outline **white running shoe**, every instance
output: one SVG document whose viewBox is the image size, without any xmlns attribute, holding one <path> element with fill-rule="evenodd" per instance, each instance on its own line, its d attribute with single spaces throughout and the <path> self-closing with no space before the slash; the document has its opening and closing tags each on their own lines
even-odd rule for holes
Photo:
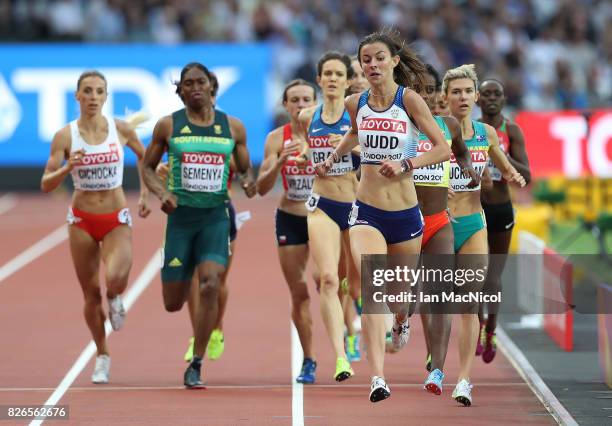
<svg viewBox="0 0 612 426">
<path fill-rule="evenodd" d="M 111 360 L 109 355 L 103 354 L 96 357 L 95 367 L 92 376 L 92 382 L 96 384 L 105 384 L 109 382 L 110 364 Z"/>
<path fill-rule="evenodd" d="M 114 299 L 108 299 L 109 309 L 109 318 L 112 328 L 116 331 L 122 328 L 124 322 L 126 313 L 122 301 L 121 296 L 117 295 Z"/>
<path fill-rule="evenodd" d="M 471 406 L 472 401 L 471 392 L 473 386 L 467 379 L 462 379 L 456 386 L 452 394 L 452 398 L 454 399 L 459 403 L 467 407 Z"/>
<path fill-rule="evenodd" d="M 408 316 L 403 323 L 399 323 L 396 316 L 394 316 L 394 323 L 392 329 L 392 340 L 393 350 L 397 351 L 404 347 L 408 341 L 410 337 L 410 328 Z"/>
<path fill-rule="evenodd" d="M 377 376 L 373 376 L 371 384 L 371 390 L 369 398 L 371 402 L 375 403 L 381 401 L 390 397 L 390 389 L 383 378 Z"/>
</svg>

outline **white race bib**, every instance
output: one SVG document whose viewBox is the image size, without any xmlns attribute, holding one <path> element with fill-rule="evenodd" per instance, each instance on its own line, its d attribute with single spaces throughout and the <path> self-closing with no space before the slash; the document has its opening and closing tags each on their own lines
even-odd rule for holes
<svg viewBox="0 0 612 426">
<path fill-rule="evenodd" d="M 225 165 L 225 157 L 223 154 L 204 152 L 193 153 L 186 152 L 182 153 L 181 168 L 181 179 L 183 189 L 194 192 L 216 192 L 222 190 Z"/>
</svg>

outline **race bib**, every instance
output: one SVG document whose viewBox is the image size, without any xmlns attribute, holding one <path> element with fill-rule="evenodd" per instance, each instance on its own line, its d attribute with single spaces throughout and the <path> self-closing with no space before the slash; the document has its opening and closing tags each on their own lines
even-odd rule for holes
<svg viewBox="0 0 612 426">
<path fill-rule="evenodd" d="M 103 153 L 97 153 L 85 154 L 81 159 L 81 163 L 74 168 L 72 173 L 78 178 L 74 180 L 78 189 L 96 191 L 113 189 L 121 185 L 122 181 L 122 175 L 121 171 L 122 164 L 120 155 L 116 148 L 111 147 L 111 151 Z"/>
<path fill-rule="evenodd" d="M 451 154 L 450 171 L 450 183 L 451 189 L 455 192 L 464 192 L 480 190 L 480 184 L 473 188 L 468 188 L 468 185 L 471 181 L 469 174 L 463 172 L 457 162 L 453 154 Z M 474 150 L 470 151 L 472 158 L 472 164 L 474 169 L 480 177 L 483 173 L 488 161 L 487 152 L 483 150 Z"/>
<path fill-rule="evenodd" d="M 329 142 L 329 138 L 328 134 L 323 136 L 313 136 L 309 138 L 309 143 L 313 166 L 325 162 L 335 149 Z M 353 171 L 353 165 L 351 153 L 349 152 L 341 157 L 338 161 L 335 161 L 332 167 L 327 174 L 329 176 L 339 176 Z"/>
<path fill-rule="evenodd" d="M 414 169 L 413 174 L 413 179 L 415 184 L 432 185 L 443 185 L 447 182 L 448 170 L 447 171 L 448 163 L 445 162 Z M 417 153 L 417 157 L 422 155 L 424 153 L 431 151 L 433 144 L 428 140 L 421 140 L 418 142 Z"/>
<path fill-rule="evenodd" d="M 308 211 L 313 212 L 316 210 L 320 197 L 318 194 L 311 194 L 305 204 Z"/>
<path fill-rule="evenodd" d="M 358 217 L 359 206 L 354 203 L 353 202 L 349 216 L 348 221 L 349 226 L 353 226 L 355 224 Z"/>
<path fill-rule="evenodd" d="M 304 168 L 300 168 L 294 164 L 285 164 L 284 169 L 284 176 L 286 187 L 286 198 L 293 201 L 306 201 L 309 197 L 312 191 L 315 171 L 313 166 L 309 164 Z"/>
<path fill-rule="evenodd" d="M 489 159 L 488 163 L 488 167 L 491 178 L 494 181 L 499 181 L 503 180 L 502 172 L 497 168 L 491 159 Z"/>
<path fill-rule="evenodd" d="M 216 192 L 222 190 L 224 181 L 225 157 L 223 154 L 204 152 L 195 153 L 183 152 L 181 162 L 181 177 L 183 189 L 194 192 Z"/>
</svg>

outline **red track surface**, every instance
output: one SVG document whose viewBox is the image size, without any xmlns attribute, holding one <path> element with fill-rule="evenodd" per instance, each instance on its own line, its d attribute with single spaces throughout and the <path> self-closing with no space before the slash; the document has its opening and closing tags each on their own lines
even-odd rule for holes
<svg viewBox="0 0 612 426">
<path fill-rule="evenodd" d="M 229 280 L 230 296 L 225 322 L 226 352 L 218 362 L 205 362 L 203 370 L 208 390 L 189 391 L 182 389 L 182 376 L 185 366 L 182 357 L 190 333 L 186 309 L 176 315 L 164 312 L 158 275 L 129 312 L 125 329 L 110 336 L 109 344 L 112 358 L 111 384 L 95 386 L 89 383 L 94 361 L 89 363 L 59 403 L 70 406 L 70 421 L 58 424 L 96 423 L 101 424 L 195 424 L 218 425 L 255 424 L 288 425 L 292 420 L 291 354 L 289 294 L 277 263 L 273 232 L 274 198 L 246 200 L 240 197 L 236 202 L 237 210 L 251 210 L 253 217 L 240 232 L 236 258 Z M 419 324 L 414 320 L 411 342 L 402 352 L 387 357 L 386 374 L 393 396 L 385 402 L 373 405 L 368 401 L 369 373 L 365 361 L 353 365 L 357 376 L 338 386 L 332 379 L 334 358 L 319 315 L 318 298 L 313 288 L 311 292 L 315 322 L 315 346 L 319 365 L 317 385 L 304 387 L 304 424 L 318 425 L 497 424 L 555 424 L 552 418 L 502 354 L 489 366 L 476 359 L 474 376 L 473 407 L 459 407 L 450 397 L 458 368 L 456 342 L 452 340 L 446 367 L 447 376 L 443 394 L 438 397 L 423 391 L 425 350 Z M 72 268 L 68 244 L 64 242 L 0 282 L 0 405 L 44 404 L 90 340 L 82 315 L 82 296 Z M 0 267 L 59 226 L 64 220 L 68 199 L 64 197 L 20 196 L 17 206 L 0 217 Z M 134 259 L 131 282 L 138 276 L 161 243 L 164 216 L 157 211 L 145 221 L 136 217 L 134 231 Z"/>
</svg>

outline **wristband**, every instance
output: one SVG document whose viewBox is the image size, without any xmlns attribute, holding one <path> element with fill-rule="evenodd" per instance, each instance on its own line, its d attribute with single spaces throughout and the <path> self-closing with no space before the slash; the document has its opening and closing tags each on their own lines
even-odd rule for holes
<svg viewBox="0 0 612 426">
<path fill-rule="evenodd" d="M 414 169 L 414 167 L 410 159 L 408 158 L 406 158 L 401 161 L 401 172 L 403 173 L 407 173 L 412 170 Z"/>
<path fill-rule="evenodd" d="M 340 158 L 337 152 L 335 151 L 337 150 L 334 150 L 331 155 L 333 158 L 334 162 L 339 162 Z"/>
</svg>

